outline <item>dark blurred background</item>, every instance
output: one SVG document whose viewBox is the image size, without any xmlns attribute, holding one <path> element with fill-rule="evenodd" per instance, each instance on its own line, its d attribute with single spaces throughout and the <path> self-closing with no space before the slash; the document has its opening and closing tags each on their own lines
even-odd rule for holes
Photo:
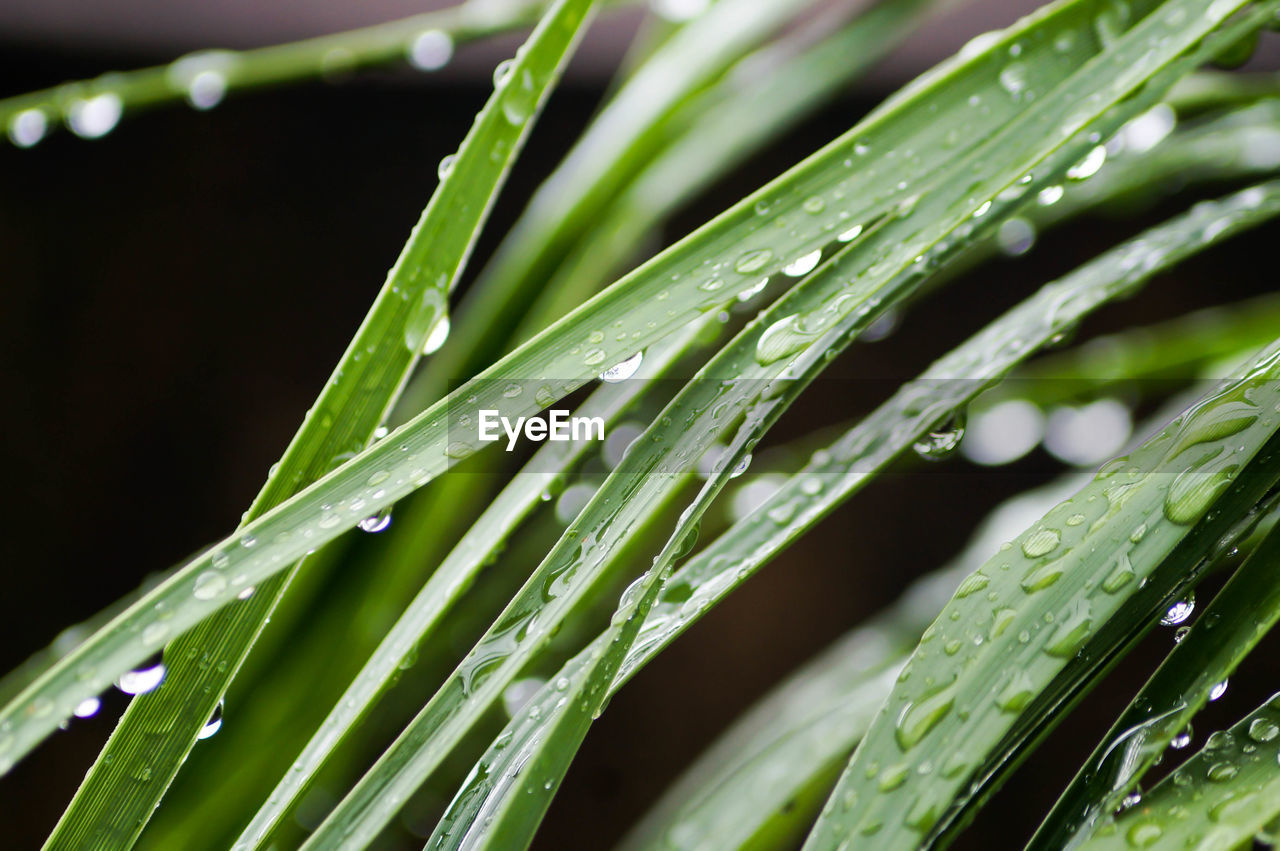
<svg viewBox="0 0 1280 851">
<path fill-rule="evenodd" d="M 515 37 L 464 47 L 455 63 L 434 76 L 393 67 L 340 81 L 234 95 L 208 114 L 176 106 L 131 117 L 100 141 L 56 134 L 29 151 L 0 145 L 0 352 L 5 401 L 3 459 L 11 529 L 0 544 L 0 669 L 8 670 L 80 621 L 233 528 L 342 352 L 434 186 L 438 160 L 455 149 L 490 90 L 489 71 L 519 43 Z M 1062 466 L 1039 450 L 1016 464 L 988 470 L 958 458 L 943 465 L 903 467 L 848 504 L 709 615 L 622 691 L 592 731 L 537 840 L 540 849 L 597 848 L 615 841 L 701 748 L 771 685 L 837 637 L 895 599 L 909 580 L 947 562 L 997 500 L 1051 478 Z M 422 4 L 84 2 L 80 0 L 9 0 L 0 6 L 0 94 L 13 94 L 108 70 L 154 64 L 197 46 L 245 46 L 323 32 L 423 10 Z M 1124 222 L 1091 217 L 1043 236 L 1028 256 L 992 262 L 917 305 L 889 339 L 850 351 L 833 369 L 847 380 L 788 415 L 773 441 L 848 419 L 879 401 L 889 384 L 861 378 L 903 380 L 1035 287 L 1140 228 L 1186 207 L 1185 194 Z M 843 131 L 894 87 L 982 30 L 1011 22 L 1025 2 L 965 5 L 927 28 L 860 86 L 762 153 L 676 218 L 663 236 L 678 237 Z M 1163 630 L 1067 720 L 959 842 L 962 848 L 1009 847 L 1024 840 L 1077 764 L 1171 640 Z M 638 16 L 625 11 L 601 21 L 545 114 L 507 187 L 472 265 L 476 267 L 590 117 Z M 1275 228 L 1265 228 L 1194 260 L 1087 323 L 1078 339 L 1271 290 L 1267 264 Z M 38 848 L 124 707 L 117 695 L 95 716 L 56 736 L 0 783 L 4 847 Z M 1254 655 L 1196 727 L 1227 723 L 1276 689 L 1280 665 L 1273 641 Z M 387 847 L 418 847 L 422 841 L 399 827 Z"/>
</svg>

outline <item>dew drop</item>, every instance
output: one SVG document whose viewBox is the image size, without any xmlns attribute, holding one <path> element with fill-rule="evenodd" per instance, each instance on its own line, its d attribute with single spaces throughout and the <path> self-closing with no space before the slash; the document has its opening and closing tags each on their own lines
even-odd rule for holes
<svg viewBox="0 0 1280 851">
<path fill-rule="evenodd" d="M 16 146 L 22 148 L 29 148 L 40 142 L 46 134 L 48 125 L 44 112 L 38 109 L 26 109 L 17 113 L 10 119 L 7 130 L 10 141 Z"/>
<path fill-rule="evenodd" d="M 1229 680 L 1225 679 L 1213 686 L 1209 693 L 1208 698 L 1210 702 L 1215 701 L 1222 697 L 1226 692 L 1229 684 Z"/>
<path fill-rule="evenodd" d="M 1062 198 L 1065 193 L 1064 187 L 1060 185 L 1054 185 L 1043 188 L 1037 195 L 1037 203 L 1041 206 L 1047 207 L 1055 204 Z"/>
<path fill-rule="evenodd" d="M 1001 251 L 1007 256 L 1020 256 L 1027 253 L 1035 244 L 1036 236 L 1036 229 L 1029 220 L 1020 217 L 1008 218 L 1001 223 L 997 231 L 996 240 Z"/>
<path fill-rule="evenodd" d="M 1068 170 L 1066 174 L 1069 179 L 1079 181 L 1085 180 L 1097 173 L 1106 160 L 1106 148 L 1102 144 L 1091 149 L 1082 160 Z"/>
<path fill-rule="evenodd" d="M 773 252 L 768 249 L 756 249 L 742 254 L 735 262 L 734 267 L 736 271 L 742 274 L 747 274 L 761 270 L 773 259 Z"/>
<path fill-rule="evenodd" d="M 118 689 L 127 694 L 137 695 L 149 692 L 158 686 L 164 678 L 166 670 L 160 653 L 156 653 L 138 667 L 122 675 L 116 683 Z"/>
<path fill-rule="evenodd" d="M 1254 741 L 1260 743 L 1270 742 L 1280 735 L 1280 727 L 1274 722 L 1268 719 L 1259 717 L 1254 719 L 1250 724 L 1248 728 L 1248 736 Z"/>
<path fill-rule="evenodd" d="M 451 60 L 454 50 L 454 43 L 450 35 L 439 29 L 428 29 L 417 35 L 408 47 L 406 58 L 414 68 L 424 71 L 434 71 L 443 67 Z"/>
<path fill-rule="evenodd" d="M 367 533 L 376 533 L 381 532 L 388 528 L 391 524 L 392 518 L 390 508 L 385 508 L 376 514 L 367 517 L 360 521 L 358 525 L 361 530 Z"/>
<path fill-rule="evenodd" d="M 817 266 L 821 259 L 822 253 L 821 249 L 818 249 L 797 259 L 784 267 L 782 271 L 786 275 L 790 277 L 802 277 L 812 271 Z"/>
<path fill-rule="evenodd" d="M 506 82 L 510 75 L 514 65 L 514 60 L 510 59 L 506 59 L 499 63 L 495 68 L 493 74 L 493 82 L 495 87 L 500 87 Z"/>
<path fill-rule="evenodd" d="M 223 701 L 219 700 L 212 713 L 197 735 L 197 740 L 204 740 L 209 738 L 216 734 L 221 728 L 223 721 Z"/>
<path fill-rule="evenodd" d="M 438 166 L 438 176 L 440 180 L 444 180 L 453 170 L 457 158 L 457 154 L 450 154 L 441 159 Z"/>
<path fill-rule="evenodd" d="M 599 375 L 600 379 L 607 383 L 616 383 L 624 381 L 632 377 L 641 366 L 643 358 L 643 352 L 636 352 L 634 355 L 606 370 Z"/>
<path fill-rule="evenodd" d="M 863 225 L 856 225 L 837 235 L 837 242 L 846 243 L 854 240 L 863 232 Z"/>
<path fill-rule="evenodd" d="M 1188 594 L 1187 598 L 1174 603 L 1167 611 L 1160 621 L 1160 625 L 1169 626 L 1181 624 L 1189 618 L 1193 612 L 1195 607 L 1195 601 L 1194 594 Z"/>
<path fill-rule="evenodd" d="M 93 716 L 99 711 L 101 704 L 99 697 L 89 697 L 79 702 L 73 709 L 73 716 L 80 718 L 88 718 Z"/>
<path fill-rule="evenodd" d="M 958 448 L 965 433 L 965 419 L 962 413 L 949 418 L 943 423 L 934 426 L 913 444 L 913 449 L 920 458 L 931 461 L 942 460 L 949 456 Z"/>
<path fill-rule="evenodd" d="M 203 572 L 197 576 L 193 588 L 193 596 L 197 599 L 206 601 L 215 599 L 225 591 L 227 584 L 225 576 L 219 571 L 211 570 Z"/>
<path fill-rule="evenodd" d="M 105 92 L 91 97 L 74 101 L 67 110 L 67 123 L 72 132 L 81 138 L 90 139 L 99 138 L 108 134 L 116 127 L 122 115 L 123 104 L 117 93 Z"/>
<path fill-rule="evenodd" d="M 1170 747 L 1180 750 L 1186 748 L 1190 743 L 1192 738 L 1190 730 L 1185 730 L 1174 736 L 1170 743 Z"/>
<path fill-rule="evenodd" d="M 1037 558 L 1051 552 L 1059 545 L 1061 538 L 1060 533 L 1055 529 L 1042 527 L 1025 538 L 1021 546 L 1024 555 L 1028 558 Z"/>
<path fill-rule="evenodd" d="M 450 317 L 446 314 L 442 314 L 432 326 L 423 343 L 421 351 L 424 356 L 434 353 L 442 347 L 448 338 L 451 328 Z"/>
</svg>

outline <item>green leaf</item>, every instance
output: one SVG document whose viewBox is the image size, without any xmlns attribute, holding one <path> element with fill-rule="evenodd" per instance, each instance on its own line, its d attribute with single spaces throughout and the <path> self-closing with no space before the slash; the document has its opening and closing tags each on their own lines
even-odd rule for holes
<svg viewBox="0 0 1280 851">
<path fill-rule="evenodd" d="M 979 794 L 988 794 L 1015 751 L 1025 757 L 1028 739 L 1051 725 L 1066 702 L 1106 666 L 1194 576 L 1196 566 L 1234 525 L 1231 510 L 1208 512 L 1213 505 L 1252 506 L 1275 479 L 1275 457 L 1269 442 L 1278 424 L 1280 346 L 1271 347 L 1234 381 L 1230 380 L 1133 453 L 1104 465 L 1093 482 L 1023 533 L 968 579 L 922 639 L 899 683 L 854 756 L 809 839 L 809 847 L 827 847 L 849 837 L 874 835 L 880 848 L 930 846 L 952 828 Z"/>
<path fill-rule="evenodd" d="M 447 327 L 447 300 L 509 169 L 541 107 L 586 26 L 592 0 L 564 0 L 554 5 L 513 64 L 510 77 L 499 85 L 461 145 L 452 170 L 443 177 L 371 309 L 333 375 L 245 518 L 251 521 L 322 475 L 346 456 L 363 450 L 383 421 L 433 329 Z M 166 675 L 162 685 L 134 700 L 52 834 L 47 847 L 68 849 L 91 841 L 127 844 L 138 835 L 219 702 L 293 574 L 289 571 L 259 585 L 250 599 L 237 602 L 166 647 Z M 197 578 L 191 592 L 197 598 L 226 590 L 235 580 L 217 571 L 217 565 Z M 246 550 L 258 544 L 247 530 L 239 543 Z"/>
<path fill-rule="evenodd" d="M 1033 837 L 1031 848 L 1072 848 L 1090 836 L 1098 822 L 1109 816 L 1190 721 L 1280 617 L 1280 533 L 1273 529 L 1205 610 L 1102 739 Z M 1260 512 L 1240 522 L 1258 521 Z"/>
<path fill-rule="evenodd" d="M 1280 182 L 1245 192 L 1216 206 L 1208 205 L 1107 254 L 1021 304 L 904 388 L 808 468 L 785 484 L 767 504 L 729 530 L 672 578 L 640 632 L 636 650 L 619 666 L 607 658 L 628 651 L 610 631 L 569 664 L 535 700 L 537 718 L 517 718 L 484 758 L 437 832 L 436 841 L 442 845 L 475 835 L 504 835 L 504 818 L 521 818 L 527 828 L 532 810 L 546 804 L 544 792 L 556 787 L 587 728 L 575 717 L 580 707 L 599 708 L 584 694 L 597 692 L 601 702 L 610 683 L 592 675 L 593 668 L 619 670 L 618 685 L 788 542 L 942 420 L 950 418 L 989 383 L 1105 301 L 1131 292 L 1139 282 L 1206 245 L 1205 234 L 1221 238 L 1229 227 L 1280 213 Z M 684 524 L 697 519 L 722 482 L 713 479 L 681 517 Z M 543 791 L 508 781 L 534 763 L 540 767 L 533 775 L 552 785 Z M 679 398 L 664 418 L 684 429 L 695 428 L 692 418 L 678 416 Z M 661 428 L 650 437 L 658 445 L 679 440 Z M 731 365 L 735 357 L 731 345 L 716 358 Z M 766 314 L 768 321 L 786 308 L 777 305 Z M 494 799 L 516 794 L 520 805 Z M 609 501 L 608 483 L 597 497 Z M 674 535 L 676 541 L 689 532 L 681 527 Z M 718 373 L 715 360 L 705 370 Z"/>
<path fill-rule="evenodd" d="M 1234 7 L 1216 3 L 1211 14 L 1192 16 L 1194 26 L 1168 21 L 1204 4 L 1173 0 L 1115 41 L 1113 47 L 1081 66 L 1079 54 L 1052 60 L 1055 50 L 1047 45 L 1041 70 L 1063 82 L 1046 95 L 1015 101 L 1001 82 L 1009 45 L 1041 27 L 1060 32 L 1075 27 L 1082 43 L 1098 49 L 1090 3 L 1074 0 L 1035 17 L 977 55 L 948 64 L 831 145 L 640 268 L 433 407 L 285 503 L 250 523 L 241 534 L 260 544 L 245 548 L 236 535 L 192 562 L 50 670 L 0 713 L 0 734 L 6 762 L 22 756 L 76 707 L 162 643 L 306 553 L 424 484 L 475 447 L 449 432 L 450 417 L 492 408 L 509 417 L 529 415 L 583 383 L 602 365 L 620 362 L 706 310 L 723 304 L 744 286 L 822 248 L 854 206 L 845 199 L 858 198 L 864 237 L 841 276 L 856 282 L 853 299 L 828 292 L 830 313 L 815 312 L 817 331 L 853 309 L 958 229 L 971 234 L 973 217 L 1034 167 L 1043 167 L 1036 179 L 1052 180 L 1093 145 L 1089 133 L 1107 134 L 1148 105 L 1222 39 L 1255 27 L 1271 7 L 1253 10 L 1183 56 Z M 959 135 L 950 152 L 879 170 L 905 138 L 942 140 L 953 131 Z M 227 578 L 224 591 L 195 593 L 197 578 L 211 570 Z M 509 393 L 512 381 L 553 375 L 562 377 L 523 395 Z M 956 96 L 980 90 L 989 98 L 981 109 L 955 104 Z M 952 106 L 922 121 L 919 106 L 945 101 Z M 854 140 L 872 138 L 874 154 L 859 157 Z M 814 213 L 803 205 L 814 196 L 824 198 L 824 210 Z M 771 359 L 794 342 L 782 339 L 765 357 Z M 959 157 L 956 153 L 970 143 L 980 146 Z M 987 121 L 999 119 L 994 136 Z M 1152 38 L 1162 47 L 1146 49 Z"/>
<path fill-rule="evenodd" d="M 1141 803 L 1105 823 L 1081 848 L 1091 851 L 1115 848 L 1174 848 L 1227 849 L 1247 846 L 1280 812 L 1280 695 L 1275 696 L 1228 730 L 1216 732 L 1207 739 L 1205 747 L 1143 796 Z"/>
<path fill-rule="evenodd" d="M 670 35 L 621 87 L 575 144 L 557 171 L 542 185 L 481 276 L 468 291 L 459 312 L 459 337 L 477 343 L 466 351 L 445 352 L 432 371 L 436 376 L 463 377 L 471 376 L 509 348 L 501 344 L 521 318 L 527 297 L 545 284 L 561 255 L 584 228 L 590 227 L 638 168 L 661 148 L 669 120 L 679 107 L 813 0 L 719 0 Z M 448 380 L 436 378 L 431 383 L 444 386 Z"/>
<path fill-rule="evenodd" d="M 693 847 L 705 842 L 730 847 L 774 847 L 793 844 L 807 826 L 895 681 L 912 647 L 963 579 L 984 562 L 991 550 L 1057 501 L 1075 490 L 1079 476 L 1071 476 L 1004 502 L 994 510 L 952 563 L 914 582 L 890 609 L 849 633 L 774 688 L 707 749 L 630 832 L 620 847 L 629 851 L 647 848 Z M 703 582 L 715 586 L 715 597 L 695 590 L 690 600 L 694 609 L 715 601 L 730 591 L 715 573 Z M 632 670 L 657 653 L 653 643 L 640 650 Z M 810 801 L 809 790 L 818 790 L 819 800 Z"/>
<path fill-rule="evenodd" d="M 0 99 L 0 126 L 6 129 L 11 143 L 23 148 L 37 144 L 60 122 L 82 137 L 91 138 L 109 133 L 121 116 L 184 100 L 196 109 L 210 109 L 228 93 L 280 84 L 387 63 L 407 60 L 429 69 L 448 61 L 456 44 L 534 24 L 549 4 L 546 0 L 508 0 L 496 15 L 493 8 L 469 3 L 356 30 L 244 51 L 222 49 L 197 51 L 163 66 L 105 74 L 91 80 L 77 81 L 26 94 Z M 102 119 L 86 122 L 80 117 L 88 106 L 114 118 L 109 123 Z"/>
<path fill-rule="evenodd" d="M 470 527 L 418 593 L 341 696 L 235 844 L 246 849 L 263 844 L 301 796 L 335 748 L 361 719 L 422 641 L 428 639 L 439 622 L 520 523 L 542 501 L 542 497 L 593 444 L 587 441 L 546 443 Z M 651 348 L 632 381 L 604 385 L 575 412 L 578 416 L 599 417 L 609 424 L 681 354 L 706 323 L 698 323 Z"/>
</svg>

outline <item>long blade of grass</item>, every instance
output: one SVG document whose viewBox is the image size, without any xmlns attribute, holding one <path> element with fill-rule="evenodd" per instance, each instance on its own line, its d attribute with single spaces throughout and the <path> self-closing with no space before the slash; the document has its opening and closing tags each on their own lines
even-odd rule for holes
<svg viewBox="0 0 1280 851">
<path fill-rule="evenodd" d="M 994 136 L 963 157 L 918 158 L 893 175 L 907 177 L 864 206 L 898 214 L 864 237 L 856 258 L 864 275 L 848 270 L 862 292 L 872 292 L 939 245 L 1035 166 L 1081 157 L 1091 143 L 1089 132 L 1111 132 L 1227 40 L 1258 27 L 1272 6 L 1253 7 L 1205 39 L 1235 7 L 1220 1 L 1205 9 L 1206 0 L 1170 0 L 1105 48 L 1095 37 L 1091 3 L 1071 0 L 1022 23 L 982 53 L 948 64 L 837 141 L 642 267 L 400 429 L 194 561 L 55 666 L 0 713 L 0 761 L 18 759 L 74 709 L 174 633 L 182 631 L 307 552 L 353 527 L 363 515 L 389 506 L 475 448 L 449 431 L 450 416 L 490 408 L 509 418 L 530 415 L 589 379 L 601 365 L 620 362 L 669 333 L 670 329 L 726 302 L 740 287 L 820 248 L 849 213 L 837 206 L 871 165 L 897 157 L 891 129 L 900 121 L 946 135 L 944 119 L 957 131 L 980 127 L 998 110 L 1005 119 Z M 1029 103 L 1015 102 L 1001 80 L 1008 45 L 1038 31 L 1074 33 L 1097 54 L 1082 66 L 1078 54 L 1039 66 L 1057 86 Z M 938 95 L 936 89 L 958 94 L 982 91 L 992 100 L 984 115 L 965 104 L 921 122 L 909 105 Z M 813 328 L 800 328 L 805 341 L 857 305 L 830 293 L 831 310 Z M 856 169 L 853 141 L 873 132 L 882 148 Z M 510 393 L 511 380 L 561 376 L 528 394 Z M 770 355 L 785 351 L 798 340 L 778 329 Z M 210 572 L 230 580 L 217 593 L 198 578 Z M 815 214 L 803 206 L 815 195 L 831 202 Z M 1056 178 L 1066 168 L 1064 162 L 1042 171 L 1044 181 Z M 946 160 L 951 169 L 931 175 Z M 606 335 L 605 328 L 632 330 Z M 793 227 L 777 228 L 779 217 Z"/>
<path fill-rule="evenodd" d="M 995 786 L 995 778 L 1010 767 L 1010 753 L 1027 754 L 1029 737 L 1053 724 L 1054 712 L 1113 659 L 1112 653 L 1150 626 L 1149 615 L 1168 603 L 1232 524 L 1232 513 L 1205 512 L 1224 501 L 1236 508 L 1254 505 L 1273 480 L 1271 441 L 1274 430 L 1280 347 L 1271 347 L 1236 380 L 1227 383 L 1133 453 L 1105 465 L 1093 483 L 1046 515 L 965 582 L 923 638 L 896 689 L 852 759 L 806 845 L 825 848 L 851 837 L 873 835 L 883 848 L 929 846 L 957 824 L 969 803 Z M 918 774 L 911 796 L 901 791 L 903 780 L 927 758 L 929 771 Z"/>
<path fill-rule="evenodd" d="M 362 668 L 236 842 L 236 848 L 250 848 L 263 844 L 283 817 L 291 810 L 335 748 L 362 718 L 420 642 L 429 636 L 440 620 L 517 527 L 542 500 L 542 494 L 592 446 L 587 440 L 545 444 L 467 531 L 423 587 Z M 590 397 L 576 412 L 579 416 L 600 417 L 608 424 L 620 415 L 653 378 L 661 375 L 702 329 L 702 322 L 652 347 L 632 381 L 606 385 Z"/>
<path fill-rule="evenodd" d="M 716 740 L 630 831 L 619 847 L 625 851 L 647 848 L 694 847 L 706 842 L 729 847 L 777 847 L 793 844 L 798 832 L 808 826 L 858 740 L 866 730 L 920 636 L 963 579 L 983 563 L 991 551 L 1078 486 L 1075 475 L 1006 501 L 995 509 L 951 564 L 914 582 L 890 609 L 849 633 L 774 688 Z M 645 648 L 644 656 L 652 656 L 656 650 Z M 812 802 L 811 789 L 821 797 Z"/>
<path fill-rule="evenodd" d="M 1029 844 L 1034 848 L 1075 848 L 1092 834 L 1100 822 L 1115 810 L 1181 730 L 1208 703 L 1215 689 L 1280 619 L 1280 533 L 1274 530 L 1240 567 L 1116 721 L 1056 803 Z"/>
<path fill-rule="evenodd" d="M 1227 730 L 1214 732 L 1201 750 L 1144 795 L 1141 804 L 1104 823 L 1081 848 L 1097 851 L 1120 848 L 1174 848 L 1223 849 L 1247 847 L 1280 812 L 1280 693 Z"/>
<path fill-rule="evenodd" d="M 627 650 L 610 631 L 567 666 L 534 700 L 537 719 L 517 718 L 484 758 L 436 834 L 442 847 L 474 835 L 511 837 L 503 823 L 508 816 L 531 830 L 532 811 L 550 799 L 537 789 L 509 782 L 535 762 L 541 766 L 535 776 L 556 787 L 586 729 L 576 715 L 585 703 L 592 712 L 599 706 L 584 695 L 593 688 L 602 702 L 610 683 L 591 676 L 598 665 L 619 670 L 619 684 L 795 536 L 804 525 L 811 524 L 939 422 L 951 416 L 992 381 L 1102 303 L 1133 291 L 1140 282 L 1205 244 L 1198 237 L 1211 227 L 1221 236 L 1219 222 L 1234 220 L 1219 209 L 1200 208 L 1195 215 L 1186 216 L 1102 257 L 1066 279 L 1050 286 L 1000 319 L 906 387 L 835 445 L 823 463 L 828 469 L 804 471 L 784 485 L 773 499 L 727 532 L 674 577 L 639 632 L 638 652 L 628 655 L 618 668 L 602 660 Z M 1224 209 L 1265 210 L 1253 222 L 1280 213 L 1280 182 L 1225 201 Z M 696 519 L 713 492 L 705 488 L 686 512 L 686 521 Z M 836 468 L 843 468 L 845 476 L 831 487 L 824 480 Z M 497 799 L 505 795 L 517 795 L 519 806 Z M 689 418 L 671 416 L 667 418 L 689 427 Z"/>
<path fill-rule="evenodd" d="M 641 165 L 663 146 L 667 121 L 685 101 L 724 72 L 733 61 L 757 45 L 813 0 L 719 0 L 696 18 L 680 27 L 636 70 L 578 140 L 557 171 L 542 185 L 484 272 L 468 292 L 459 311 L 458 334 L 464 339 L 477 342 L 471 351 L 447 351 L 433 370 L 450 377 L 471 376 L 506 350 L 500 345 L 519 321 L 526 304 L 518 296 L 541 288 L 561 254 L 580 230 L 589 225 Z"/>
<path fill-rule="evenodd" d="M 93 138 L 109 132 L 124 114 L 184 100 L 196 109 L 211 109 L 229 93 L 280 84 L 397 61 L 407 61 L 428 71 L 446 64 L 457 44 L 534 24 L 550 4 L 547 0 L 510 0 L 499 5 L 467 3 L 382 24 L 301 41 L 242 51 L 220 49 L 199 51 L 162 66 L 106 74 L 0 100 L 0 124 L 14 145 L 27 148 L 39 143 L 60 122 L 82 137 Z"/>
<path fill-rule="evenodd" d="M 686 509 L 648 571 L 632 587 L 610 629 L 608 646 L 584 659 L 565 695 L 564 711 L 548 719 L 548 737 L 566 743 L 549 753 L 541 748 L 527 755 L 552 779 L 566 767 L 572 741 L 583 735 L 611 678 L 624 657 L 679 550 L 695 531 L 703 511 L 759 438 L 828 361 L 824 353 L 837 351 L 894 299 L 893 285 L 887 282 L 848 294 L 852 304 L 839 319 L 793 341 L 791 350 L 770 348 L 766 335 L 786 317 L 820 308 L 832 283 L 845 279 L 840 261 L 850 255 L 847 247 L 750 323 L 688 382 L 630 449 L 498 619 L 412 722 L 310 837 L 305 847 L 318 848 L 368 844 L 519 673 L 546 645 L 605 570 L 616 560 L 650 511 L 670 497 L 688 475 L 692 461 L 702 456 L 743 415 L 744 420 L 693 504 Z M 550 787 L 528 788 L 529 800 L 483 830 L 484 835 L 520 847 L 528 839 L 549 800 Z"/>
<path fill-rule="evenodd" d="M 517 152 L 586 25 L 592 0 L 559 0 L 541 22 L 513 64 L 510 78 L 500 83 L 460 147 L 453 169 L 444 176 L 349 348 L 276 469 L 245 518 L 251 521 L 322 475 L 344 454 L 362 450 L 386 417 L 432 330 L 446 320 L 447 300 Z M 137 836 L 222 697 L 292 576 L 292 569 L 260 585 L 253 597 L 221 612 L 167 647 L 167 675 L 162 685 L 134 700 L 49 839 L 48 848 L 72 848 L 90 841 L 127 843 Z M 227 586 L 227 578 L 212 573 L 193 593 L 205 597 L 212 586 Z"/>
<path fill-rule="evenodd" d="M 714 85 L 690 100 L 671 120 L 672 125 L 690 125 L 634 177 L 565 256 L 514 334 L 516 340 L 527 338 L 576 305 L 613 274 L 656 225 L 790 126 L 795 124 L 886 55 L 922 21 L 938 0 L 887 0 L 872 7 L 811 45 L 815 35 L 802 29 L 743 58 Z"/>
</svg>

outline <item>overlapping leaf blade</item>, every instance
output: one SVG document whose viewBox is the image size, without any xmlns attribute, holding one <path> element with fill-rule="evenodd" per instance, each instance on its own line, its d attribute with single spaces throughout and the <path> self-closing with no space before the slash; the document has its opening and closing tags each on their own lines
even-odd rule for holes
<svg viewBox="0 0 1280 851">
<path fill-rule="evenodd" d="M 1007 370 L 1105 301 L 1133 291 L 1137 284 L 1205 244 L 1195 238 L 1212 226 L 1215 236 L 1280 213 L 1280 184 L 1271 184 L 1181 218 L 1111 252 L 1014 309 L 900 391 L 893 398 L 786 484 L 750 517 L 743 519 L 674 576 L 637 636 L 638 644 L 619 666 L 618 685 L 795 536 L 844 499 L 937 422 L 948 418 Z M 549 784 L 548 793 L 557 785 L 586 727 L 572 718 L 584 701 L 584 692 L 595 688 L 598 704 L 612 687 L 589 676 L 591 661 L 606 655 L 628 653 L 610 632 L 568 664 L 534 700 L 536 718 L 517 717 L 485 757 L 436 834 L 435 841 L 444 846 L 500 823 L 509 805 L 524 813 L 530 801 L 546 797 L 536 788 L 510 782 L 532 759 L 544 763 L 537 777 Z M 696 520 L 712 493 L 705 488 L 683 518 Z M 671 413 L 666 419 L 687 428 L 690 420 Z M 673 442 L 676 436 L 653 434 L 654 443 Z M 522 805 L 496 799 L 502 795 L 517 795 Z M 1251 211 L 1234 218 L 1229 210 Z"/>
<path fill-rule="evenodd" d="M 1218 683 L 1223 682 L 1280 618 L 1280 573 L 1275 569 L 1280 558 L 1280 534 L 1273 530 L 1237 571 L 1114 724 L 1060 798 L 1031 842 L 1031 848 L 1075 847 L 1089 838 L 1098 823 L 1109 816 L 1163 753 L 1173 739 L 1209 701 Z"/>
<path fill-rule="evenodd" d="M 1097 849 L 1182 847 L 1189 848 L 1246 848 L 1280 812 L 1280 695 L 1276 695 L 1228 730 L 1213 733 L 1200 751 L 1144 795 L 1141 804 L 1108 821 L 1080 848 Z"/>
<path fill-rule="evenodd" d="M 431 331 L 447 320 L 447 301 L 515 157 L 587 23 L 592 0 L 560 0 L 553 7 L 514 63 L 511 78 L 501 83 L 459 149 L 454 166 L 433 195 L 369 313 L 320 396 L 245 518 L 252 520 L 323 474 L 344 457 L 362 450 L 385 419 Z M 89 841 L 128 841 L 137 836 L 223 695 L 292 576 L 291 570 L 260 584 L 252 598 L 238 602 L 167 646 L 167 676 L 160 687 L 135 699 L 49 839 L 49 847 L 75 847 Z M 198 597 L 228 585 L 228 578 L 214 571 L 193 591 Z M 144 785 L 130 782 L 141 775 L 149 779 Z"/>
</svg>

